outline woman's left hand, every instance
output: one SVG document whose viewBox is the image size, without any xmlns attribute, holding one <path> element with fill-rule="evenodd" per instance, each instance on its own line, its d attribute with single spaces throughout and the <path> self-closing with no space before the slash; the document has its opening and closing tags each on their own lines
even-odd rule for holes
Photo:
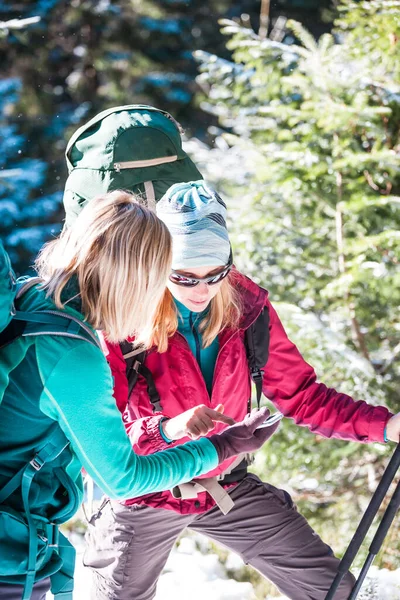
<svg viewBox="0 0 400 600">
<path fill-rule="evenodd" d="M 395 415 L 389 419 L 387 423 L 386 430 L 386 434 L 388 439 L 397 443 L 400 443 L 400 412 Z"/>
</svg>

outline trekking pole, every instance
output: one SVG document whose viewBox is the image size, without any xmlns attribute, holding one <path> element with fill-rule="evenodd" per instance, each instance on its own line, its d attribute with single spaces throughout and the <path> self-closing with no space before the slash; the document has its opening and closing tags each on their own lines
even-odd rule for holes
<svg viewBox="0 0 400 600">
<path fill-rule="evenodd" d="M 392 523 L 400 506 L 400 481 L 399 481 L 388 506 L 382 518 L 382 520 L 377 530 L 369 548 L 369 553 L 365 561 L 358 578 L 353 588 L 348 600 L 355 600 L 357 596 L 369 568 L 373 562 L 380 549 L 381 546 Z"/>
<path fill-rule="evenodd" d="M 343 578 L 348 571 L 380 507 L 389 487 L 391 484 L 400 466 L 400 444 L 398 444 L 395 451 L 367 508 L 351 541 L 344 555 L 339 564 L 337 574 L 324 600 L 333 600 L 336 592 Z"/>
</svg>

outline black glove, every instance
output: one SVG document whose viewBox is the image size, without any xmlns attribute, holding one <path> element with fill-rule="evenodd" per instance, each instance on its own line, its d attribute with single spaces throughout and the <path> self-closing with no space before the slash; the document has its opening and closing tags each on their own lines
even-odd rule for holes
<svg viewBox="0 0 400 600">
<path fill-rule="evenodd" d="M 267 427 L 257 429 L 267 418 L 271 412 L 265 407 L 261 409 L 253 409 L 251 413 L 246 415 L 243 421 L 237 423 L 227 428 L 219 434 L 214 434 L 208 438 L 213 444 L 217 451 L 220 463 L 227 459 L 242 453 L 252 452 L 260 448 L 271 436 L 279 426 L 279 422 Z"/>
</svg>

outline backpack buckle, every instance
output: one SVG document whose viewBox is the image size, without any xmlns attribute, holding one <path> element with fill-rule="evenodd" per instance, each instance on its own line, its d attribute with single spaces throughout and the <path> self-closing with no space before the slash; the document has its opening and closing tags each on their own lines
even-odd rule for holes
<svg viewBox="0 0 400 600">
<path fill-rule="evenodd" d="M 251 376 L 254 382 L 257 383 L 263 380 L 264 371 L 263 369 L 253 368 L 251 370 Z"/>
<path fill-rule="evenodd" d="M 59 545 L 59 530 L 57 524 L 53 523 L 50 523 L 51 529 L 51 536 L 49 536 L 49 542 L 50 542 L 48 546 L 57 548 Z"/>
<path fill-rule="evenodd" d="M 34 468 L 35 471 L 39 471 L 42 467 L 44 463 L 44 461 L 37 456 L 30 461 L 30 465 Z"/>
<path fill-rule="evenodd" d="M 140 372 L 140 368 L 142 365 L 142 363 L 140 361 L 136 360 L 133 365 L 132 367 L 134 371 L 136 371 L 138 373 Z"/>
</svg>

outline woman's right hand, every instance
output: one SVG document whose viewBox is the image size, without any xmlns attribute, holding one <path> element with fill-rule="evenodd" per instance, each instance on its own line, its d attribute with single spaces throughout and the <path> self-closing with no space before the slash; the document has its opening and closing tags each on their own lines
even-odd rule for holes
<svg viewBox="0 0 400 600">
<path fill-rule="evenodd" d="M 246 415 L 243 421 L 234 424 L 218 434 L 214 434 L 208 438 L 213 444 L 217 451 L 220 463 L 227 459 L 242 453 L 253 452 L 261 447 L 278 428 L 279 422 L 274 424 L 269 427 L 258 428 L 267 418 L 271 412 L 265 407 L 259 410 L 255 409 L 250 413 Z"/>
<path fill-rule="evenodd" d="M 162 422 L 161 426 L 166 437 L 171 440 L 176 440 L 184 437 L 188 437 L 194 440 L 206 435 L 210 431 L 214 429 L 216 422 L 220 422 L 230 426 L 235 423 L 234 419 L 223 414 L 223 404 L 218 405 L 215 410 L 202 404 L 190 409 L 175 417 Z"/>
</svg>

